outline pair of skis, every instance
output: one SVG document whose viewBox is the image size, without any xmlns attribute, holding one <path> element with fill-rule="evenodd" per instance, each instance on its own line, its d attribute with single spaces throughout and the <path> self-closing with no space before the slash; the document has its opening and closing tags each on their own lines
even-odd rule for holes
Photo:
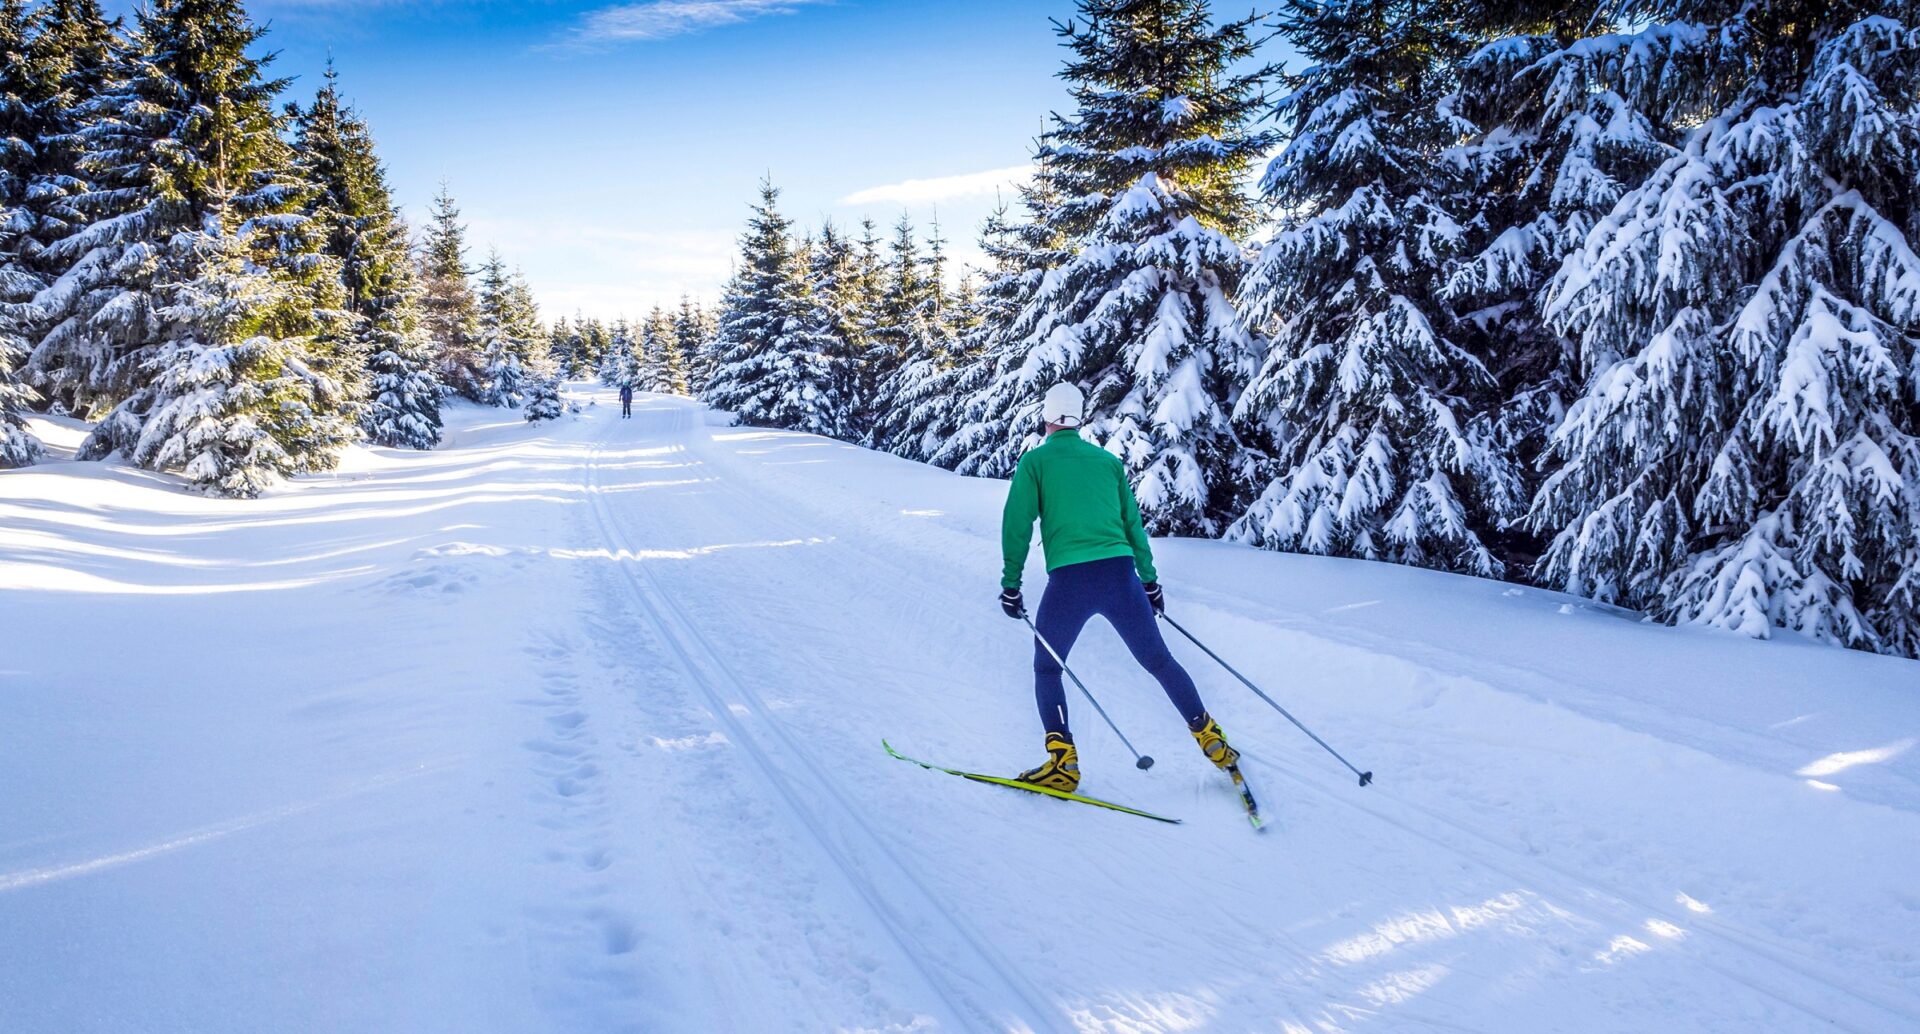
<svg viewBox="0 0 1920 1034">
<path fill-rule="evenodd" d="M 908 757 L 897 752 L 883 739 L 883 747 L 891 757 L 914 764 L 929 770 L 942 772 L 973 781 L 997 785 L 1084 804 L 1171 824 L 1180 824 L 1181 820 L 1160 815 L 1113 802 L 1002 777 L 954 769 Z M 1251 824 L 1257 830 L 1264 826 L 1257 804 L 1237 764 L 1227 768 Z"/>
</svg>

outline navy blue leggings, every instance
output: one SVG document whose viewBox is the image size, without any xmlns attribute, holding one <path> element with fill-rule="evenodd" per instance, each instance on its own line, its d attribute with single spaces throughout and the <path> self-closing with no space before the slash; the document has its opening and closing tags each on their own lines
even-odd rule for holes
<svg viewBox="0 0 1920 1034">
<path fill-rule="evenodd" d="M 1038 632 L 1065 658 L 1088 621 L 1095 615 L 1104 616 L 1120 635 L 1135 659 L 1157 680 L 1191 728 L 1206 713 L 1191 677 L 1170 653 L 1162 637 L 1131 557 L 1117 557 L 1064 566 L 1051 571 L 1036 616 Z M 1034 660 L 1037 707 L 1047 733 L 1068 733 L 1068 717 L 1060 665 L 1036 639 Z"/>
</svg>

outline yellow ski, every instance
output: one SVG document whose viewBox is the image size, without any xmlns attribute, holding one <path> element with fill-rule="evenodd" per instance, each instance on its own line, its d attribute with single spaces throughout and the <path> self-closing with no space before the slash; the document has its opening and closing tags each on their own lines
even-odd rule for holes
<svg viewBox="0 0 1920 1034">
<path fill-rule="evenodd" d="M 883 738 L 883 747 L 890 756 L 932 770 L 979 782 L 992 784 L 1094 806 L 1172 824 L 1180 824 L 1181 820 L 1162 816 L 1109 801 L 1023 782 L 1013 779 L 952 769 L 904 756 L 896 751 Z"/>
</svg>

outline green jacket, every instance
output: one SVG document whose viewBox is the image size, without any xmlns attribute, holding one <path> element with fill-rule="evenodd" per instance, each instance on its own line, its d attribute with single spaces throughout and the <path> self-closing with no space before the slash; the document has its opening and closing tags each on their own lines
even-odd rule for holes
<svg viewBox="0 0 1920 1034">
<path fill-rule="evenodd" d="M 1142 582 L 1157 581 L 1149 541 L 1121 459 L 1081 438 L 1075 429 L 1054 431 L 1044 443 L 1022 455 L 1014 474 L 1003 514 L 1003 588 L 1019 588 L 1031 542 L 1033 521 L 1038 517 L 1047 569 L 1120 556 L 1132 556 Z"/>
</svg>

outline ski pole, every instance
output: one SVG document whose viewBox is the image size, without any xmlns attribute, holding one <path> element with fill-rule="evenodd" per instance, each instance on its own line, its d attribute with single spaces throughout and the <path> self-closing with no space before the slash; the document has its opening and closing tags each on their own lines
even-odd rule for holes
<svg viewBox="0 0 1920 1034">
<path fill-rule="evenodd" d="M 1142 770 L 1150 769 L 1154 762 L 1153 757 L 1140 754 L 1131 744 L 1083 683 L 1066 664 L 1065 660 L 1039 632 L 1031 617 L 1023 611 L 1021 616 L 1032 630 L 1036 640 L 1040 643 L 1061 667 L 1065 673 L 1081 691 L 1126 747 L 1136 758 L 1136 767 Z"/>
<path fill-rule="evenodd" d="M 1360 771 L 1252 682 L 1170 617 L 1163 612 L 1159 616 L 1276 710 L 1359 777 L 1359 785 L 1363 787 L 1369 785 L 1373 777 L 1372 771 Z"/>
</svg>

